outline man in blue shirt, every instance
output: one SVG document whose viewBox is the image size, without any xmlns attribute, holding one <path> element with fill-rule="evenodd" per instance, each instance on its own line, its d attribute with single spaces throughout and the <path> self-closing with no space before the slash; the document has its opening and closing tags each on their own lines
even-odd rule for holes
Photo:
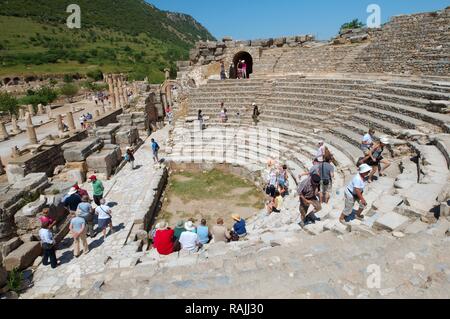
<svg viewBox="0 0 450 319">
<path fill-rule="evenodd" d="M 77 209 L 80 202 L 81 202 L 81 198 L 77 193 L 77 191 L 73 186 L 69 191 L 67 195 L 69 195 L 64 199 L 63 204 L 64 206 L 70 210 L 70 212 L 75 213 Z"/>
<path fill-rule="evenodd" d="M 238 214 L 233 214 L 232 217 L 236 222 L 233 226 L 233 229 L 236 234 L 241 238 L 241 237 L 245 237 L 247 235 L 246 226 L 245 220 L 241 218 Z"/>
<path fill-rule="evenodd" d="M 158 144 L 153 137 L 151 140 L 151 144 L 153 155 L 153 159 L 155 163 L 155 164 L 159 162 L 158 153 L 158 152 L 160 148 Z"/>
</svg>

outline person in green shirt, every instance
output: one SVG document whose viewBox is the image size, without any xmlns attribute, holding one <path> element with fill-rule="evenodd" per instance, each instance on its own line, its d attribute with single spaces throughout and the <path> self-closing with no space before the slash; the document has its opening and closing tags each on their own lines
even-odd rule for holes
<svg viewBox="0 0 450 319">
<path fill-rule="evenodd" d="M 94 175 L 93 175 L 89 177 L 90 182 L 92 182 L 93 190 L 93 197 L 94 201 L 97 206 L 100 206 L 100 201 L 103 197 L 104 187 L 101 181 L 97 179 L 98 178 Z"/>
<path fill-rule="evenodd" d="M 184 225 L 184 221 L 178 221 L 175 228 L 174 229 L 174 239 L 177 240 L 180 238 L 181 234 L 181 233 L 185 231 Z"/>
</svg>

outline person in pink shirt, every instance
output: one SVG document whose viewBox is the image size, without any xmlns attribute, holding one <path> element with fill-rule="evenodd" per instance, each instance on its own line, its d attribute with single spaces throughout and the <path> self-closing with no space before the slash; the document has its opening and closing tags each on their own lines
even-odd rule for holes
<svg viewBox="0 0 450 319">
<path fill-rule="evenodd" d="M 46 223 L 48 223 L 49 226 L 48 229 L 52 229 L 56 224 L 56 220 L 47 215 L 49 214 L 49 208 L 44 208 L 42 211 L 42 215 L 43 216 L 39 217 L 39 221 L 40 221 L 42 225 Z"/>
</svg>

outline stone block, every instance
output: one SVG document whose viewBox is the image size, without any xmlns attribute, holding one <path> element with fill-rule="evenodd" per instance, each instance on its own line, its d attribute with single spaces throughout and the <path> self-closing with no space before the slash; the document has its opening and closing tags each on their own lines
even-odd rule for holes
<svg viewBox="0 0 450 319">
<path fill-rule="evenodd" d="M 215 52 L 215 55 L 216 57 L 222 55 L 223 53 L 223 49 L 221 48 L 217 48 Z"/>
<path fill-rule="evenodd" d="M 117 146 L 117 149 L 105 150 L 100 151 L 102 152 L 95 153 L 89 156 L 86 160 L 87 165 L 89 171 L 94 171 L 100 173 L 106 174 L 107 177 L 111 176 L 113 169 L 117 168 L 118 162 L 118 152 L 121 152 Z"/>
<path fill-rule="evenodd" d="M 16 249 L 21 245 L 23 244 L 23 242 L 19 237 L 15 237 L 6 242 L 1 244 L 2 248 L 1 250 L 1 254 L 3 257 L 3 258 L 7 257 L 10 253 Z"/>
<path fill-rule="evenodd" d="M 84 173 L 86 173 L 88 169 L 85 161 L 81 162 L 68 162 L 65 164 L 65 168 L 69 170 L 74 169 L 78 170 Z"/>
<path fill-rule="evenodd" d="M 286 38 L 285 37 L 282 37 L 274 39 L 274 45 L 278 47 L 282 47 L 286 42 Z"/>
<path fill-rule="evenodd" d="M 29 203 L 23 207 L 23 208 L 18 212 L 25 216 L 32 217 L 36 216 L 37 213 L 41 211 L 44 206 L 46 205 L 47 201 L 46 197 L 41 195 L 39 199 L 31 203 Z"/>
<path fill-rule="evenodd" d="M 207 44 L 207 48 L 210 49 L 216 49 L 217 47 L 217 42 L 208 42 Z"/>
<path fill-rule="evenodd" d="M 392 231 L 398 230 L 399 229 L 404 226 L 409 222 L 408 218 L 404 216 L 394 212 L 389 212 L 383 215 L 375 221 L 374 225 L 376 228 L 385 229 Z"/>
<path fill-rule="evenodd" d="M 103 146 L 103 142 L 97 138 L 93 138 L 95 139 L 86 140 L 79 142 L 74 142 L 68 143 L 62 146 L 62 148 L 64 151 L 64 157 L 67 162 L 80 162 L 86 160 L 86 158 L 94 152 L 98 150 Z"/>
<path fill-rule="evenodd" d="M 39 242 L 29 242 L 23 244 L 7 256 L 4 260 L 4 266 L 7 271 L 11 271 L 16 268 L 20 270 L 23 270 L 32 265 L 35 259 L 40 255 L 42 250 Z"/>
<path fill-rule="evenodd" d="M 424 231 L 427 230 L 427 229 L 429 225 L 423 222 L 419 219 L 413 223 L 407 226 L 405 230 L 405 233 L 408 234 L 416 234 Z"/>
<path fill-rule="evenodd" d="M 222 39 L 223 42 L 228 42 L 233 41 L 233 38 L 230 36 L 224 36 Z"/>
<path fill-rule="evenodd" d="M 10 188 L 20 190 L 27 192 L 34 190 L 42 185 L 46 183 L 48 184 L 48 179 L 46 174 L 44 173 L 32 173 L 27 175 L 13 184 Z"/>
<path fill-rule="evenodd" d="M 444 202 L 440 204 L 440 216 L 443 217 L 449 217 L 450 215 L 450 208 L 447 202 Z"/>
<path fill-rule="evenodd" d="M 445 236 L 448 231 L 450 227 L 450 223 L 446 218 L 442 217 L 427 231 L 427 232 L 432 235 L 437 237 L 441 237 Z"/>
</svg>

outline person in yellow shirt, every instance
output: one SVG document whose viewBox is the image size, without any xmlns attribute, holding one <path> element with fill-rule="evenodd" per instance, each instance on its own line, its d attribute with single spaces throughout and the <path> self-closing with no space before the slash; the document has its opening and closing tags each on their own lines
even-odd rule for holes
<svg viewBox="0 0 450 319">
<path fill-rule="evenodd" d="M 275 195 L 271 201 L 266 205 L 268 215 L 274 212 L 276 213 L 280 213 L 281 211 L 282 206 L 283 202 L 283 197 L 282 197 L 280 192 L 276 190 Z"/>
</svg>

